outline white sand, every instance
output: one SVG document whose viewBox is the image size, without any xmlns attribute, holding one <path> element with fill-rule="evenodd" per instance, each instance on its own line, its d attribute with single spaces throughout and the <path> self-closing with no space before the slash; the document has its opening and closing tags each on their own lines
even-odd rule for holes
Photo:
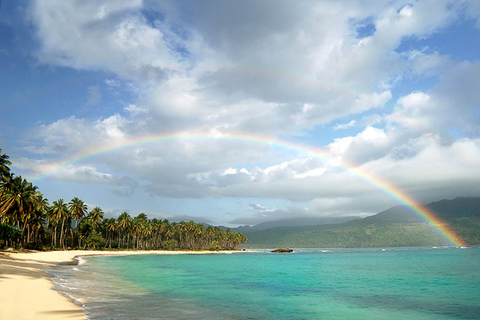
<svg viewBox="0 0 480 320">
<path fill-rule="evenodd" d="M 25 253 L 14 253 L 6 252 L 0 253 L 0 320 L 47 319 L 86 319 L 81 307 L 68 298 L 51 289 L 54 285 L 49 274 L 44 271 L 62 263 L 72 262 L 75 257 L 79 256 L 102 255 L 173 254 L 198 254 L 213 253 L 208 251 L 197 252 L 185 251 L 75 251 L 60 251 Z"/>
</svg>

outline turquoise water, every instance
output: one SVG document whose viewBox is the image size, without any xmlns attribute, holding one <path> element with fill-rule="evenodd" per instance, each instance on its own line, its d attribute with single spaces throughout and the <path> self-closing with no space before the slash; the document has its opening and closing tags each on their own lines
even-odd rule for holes
<svg viewBox="0 0 480 320">
<path fill-rule="evenodd" d="M 401 248 L 379 249 L 295 250 L 294 254 L 275 254 L 264 251 L 245 253 L 206 255 L 163 255 L 92 257 L 86 258 L 86 263 L 77 267 L 65 266 L 54 271 L 59 290 L 71 296 L 83 305 L 90 319 L 394 319 L 480 319 L 480 247 L 464 248 Z"/>
</svg>

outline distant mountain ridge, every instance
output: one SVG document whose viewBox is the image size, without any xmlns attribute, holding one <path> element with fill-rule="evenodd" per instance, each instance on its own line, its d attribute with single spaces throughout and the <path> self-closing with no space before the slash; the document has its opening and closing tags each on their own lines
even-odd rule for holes
<svg viewBox="0 0 480 320">
<path fill-rule="evenodd" d="M 396 246 L 449 245 L 446 241 L 433 231 L 429 225 L 416 217 L 407 206 L 397 206 L 365 218 L 327 224 L 292 226 L 265 227 L 269 225 L 273 226 L 279 222 L 274 222 L 257 227 L 245 227 L 237 228 L 248 237 L 247 246 L 258 247 L 262 246 L 271 247 L 361 247 Z M 474 198 L 456 198 L 452 200 L 442 200 L 425 205 L 429 209 L 442 219 L 459 235 L 469 244 L 480 244 L 480 197 Z"/>
<path fill-rule="evenodd" d="M 337 224 L 346 222 L 357 219 L 361 219 L 361 217 L 353 216 L 348 216 L 346 217 L 302 217 L 298 218 L 286 219 L 271 221 L 261 223 L 254 226 L 241 226 L 234 229 L 235 231 L 244 233 L 244 231 L 248 232 L 265 230 L 276 227 L 299 226 L 314 225 Z"/>
</svg>

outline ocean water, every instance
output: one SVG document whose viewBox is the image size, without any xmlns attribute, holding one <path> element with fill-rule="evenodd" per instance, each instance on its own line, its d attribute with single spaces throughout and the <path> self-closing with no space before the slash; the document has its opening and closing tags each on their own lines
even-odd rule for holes
<svg viewBox="0 0 480 320">
<path fill-rule="evenodd" d="M 480 247 L 462 248 L 448 247 L 430 248 L 342 249 L 321 250 L 313 249 L 298 249 L 292 254 L 275 254 L 268 251 L 242 252 L 232 254 L 188 255 L 105 256 L 82 258 L 80 266 L 61 266 L 51 272 L 55 277 L 56 289 L 76 300 L 85 310 L 89 319 L 305 319 L 480 319 Z"/>
</svg>

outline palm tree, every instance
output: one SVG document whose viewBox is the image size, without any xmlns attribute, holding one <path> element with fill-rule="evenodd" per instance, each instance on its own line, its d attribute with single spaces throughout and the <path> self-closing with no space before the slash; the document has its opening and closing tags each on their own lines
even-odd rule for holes
<svg viewBox="0 0 480 320">
<path fill-rule="evenodd" d="M 42 232 L 43 234 L 46 217 L 46 210 L 40 208 L 36 210 L 35 209 L 35 214 L 29 222 L 29 224 L 31 227 L 33 235 L 33 242 L 37 244 L 40 240 L 40 235 Z"/>
<path fill-rule="evenodd" d="M 4 176 L 6 176 L 10 175 L 10 168 L 7 166 L 10 166 L 12 164 L 9 160 L 9 156 L 5 154 L 2 154 L 2 149 L 0 149 L 0 182 L 2 181 Z"/>
<path fill-rule="evenodd" d="M 182 220 L 178 223 L 177 228 L 179 235 L 179 243 L 180 247 L 184 247 L 185 245 L 188 230 L 188 226 L 186 222 Z"/>
<path fill-rule="evenodd" d="M 113 232 L 117 230 L 117 223 L 115 218 L 111 218 L 106 220 L 105 219 L 104 226 L 105 224 L 106 235 L 105 239 L 106 238 L 109 244 L 109 248 L 111 249 L 111 244 L 113 240 L 112 237 Z"/>
<path fill-rule="evenodd" d="M 128 233 L 131 228 L 132 224 L 132 220 L 130 216 L 127 212 L 123 212 L 117 219 L 118 224 L 119 240 L 119 247 L 120 245 L 120 232 L 124 233 L 123 234 L 123 238 L 127 237 L 127 250 L 129 246 L 129 237 Z"/>
<path fill-rule="evenodd" d="M 54 248 L 56 247 L 57 240 L 57 229 L 59 222 L 56 218 L 56 216 L 53 211 L 53 207 L 50 207 L 50 209 L 46 211 L 47 215 L 47 219 L 48 221 L 47 226 L 50 231 L 51 235 L 51 247 Z"/>
<path fill-rule="evenodd" d="M 7 221 L 16 222 L 17 228 L 23 231 L 29 218 L 29 215 L 37 208 L 41 193 L 37 191 L 37 187 L 28 182 L 20 176 L 16 177 L 12 175 L 2 181 L 0 196 L 0 215 L 2 215 L 2 221 L 8 220 Z M 20 225 L 20 221 L 24 222 L 23 226 Z"/>
<path fill-rule="evenodd" d="M 78 246 L 81 246 L 80 239 L 78 236 L 78 225 L 79 221 L 85 217 L 88 209 L 87 210 L 87 205 L 81 200 L 77 197 L 75 197 L 69 202 L 68 207 L 71 216 L 75 221 L 75 229 L 74 231 L 77 236 L 78 240 Z M 73 231 L 72 233 L 72 238 L 73 236 Z"/>
<path fill-rule="evenodd" d="M 203 224 L 199 223 L 197 224 L 196 224 L 194 232 L 195 236 L 195 240 L 196 246 L 197 248 L 201 248 L 203 245 L 205 241 L 204 240 L 205 227 Z"/>
<path fill-rule="evenodd" d="M 42 194 L 38 191 L 35 200 L 34 209 L 25 213 L 22 217 L 22 221 L 24 225 L 23 228 L 24 230 L 27 229 L 26 239 L 26 243 L 30 243 L 32 233 L 35 233 L 35 237 L 34 242 L 38 241 L 37 240 L 39 230 L 43 228 L 43 225 L 45 221 L 45 210 L 48 209 L 48 200 L 43 198 Z"/>
<path fill-rule="evenodd" d="M 143 240 L 143 231 L 148 221 L 148 216 L 144 213 L 140 213 L 138 216 L 134 217 L 133 222 L 133 230 L 136 240 L 136 247 L 138 250 L 141 241 Z"/>
<path fill-rule="evenodd" d="M 65 237 L 66 233 L 65 226 L 65 222 L 67 222 L 67 226 L 70 222 L 71 217 L 67 205 L 62 198 L 58 200 L 53 202 L 51 209 L 51 213 L 50 217 L 56 222 L 55 227 L 55 232 L 54 236 L 55 240 L 54 242 L 56 246 L 56 234 L 58 225 L 61 221 L 60 242 L 60 246 L 65 250 Z"/>
<path fill-rule="evenodd" d="M 90 218 L 93 230 L 95 231 L 99 225 L 103 220 L 104 216 L 104 212 L 102 211 L 100 207 L 96 206 L 90 213 L 89 218 Z"/>
<path fill-rule="evenodd" d="M 205 235 L 206 245 L 207 246 L 209 246 L 212 242 L 214 234 L 214 230 L 212 226 L 210 225 L 206 227 L 204 237 Z"/>
<path fill-rule="evenodd" d="M 173 223 L 169 223 L 166 225 L 165 232 L 165 242 L 167 243 L 171 241 L 169 240 L 175 240 L 173 239 L 175 235 L 176 225 L 174 221 Z"/>
<path fill-rule="evenodd" d="M 142 232 L 142 236 L 144 240 L 145 245 L 145 249 L 149 250 L 149 239 L 152 234 L 153 230 L 151 222 L 147 221 L 147 223 L 143 225 Z"/>
<path fill-rule="evenodd" d="M 79 220 L 80 220 L 86 216 L 87 210 L 87 206 L 83 201 L 76 197 L 75 197 L 68 203 L 68 208 L 72 217 L 75 221 L 75 229 L 77 228 Z"/>
</svg>

